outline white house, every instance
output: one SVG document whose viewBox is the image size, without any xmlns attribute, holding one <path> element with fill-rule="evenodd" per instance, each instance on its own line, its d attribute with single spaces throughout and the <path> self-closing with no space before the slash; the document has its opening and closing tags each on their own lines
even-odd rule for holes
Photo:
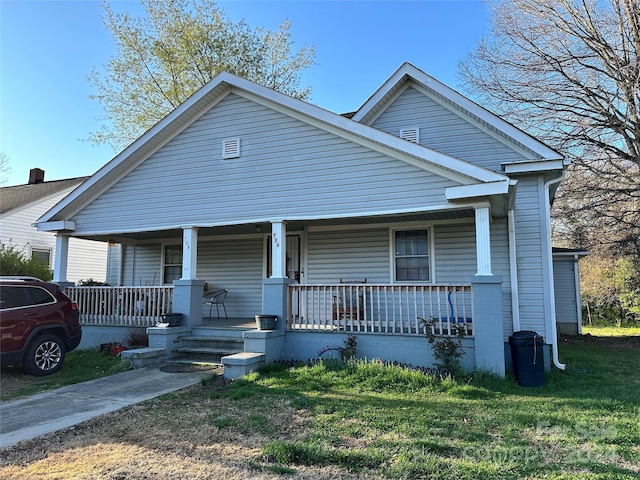
<svg viewBox="0 0 640 480">
<path fill-rule="evenodd" d="M 44 170 L 36 168 L 31 170 L 28 184 L 0 188 L 0 242 L 8 246 L 13 246 L 28 258 L 35 258 L 46 263 L 52 271 L 55 267 L 56 239 L 54 233 L 38 231 L 33 225 L 38 218 L 85 181 L 89 177 L 81 177 L 52 181 L 44 181 Z M 105 243 L 77 238 L 70 239 L 67 280 L 75 282 L 79 280 L 92 278 L 95 280 L 105 282 L 108 248 Z"/>
<path fill-rule="evenodd" d="M 218 75 L 39 219 L 38 230 L 56 233 L 61 252 L 76 237 L 123 244 L 120 284 L 171 289 L 173 312 L 183 313 L 183 326 L 165 329 L 149 328 L 153 346 L 171 351 L 187 335 L 204 335 L 209 310 L 201 301 L 204 287 L 229 289 L 225 307 L 230 317 L 243 319 L 259 314 L 278 315 L 275 332 L 245 332 L 245 351 L 265 353 L 267 360 L 315 357 L 320 347 L 338 343 L 347 333 L 357 334 L 359 355 L 426 365 L 433 360 L 419 318 L 435 319 L 444 334 L 457 321 L 467 326 L 463 364 L 504 374 L 508 356 L 508 337 L 516 330 L 533 330 L 546 339 L 546 360 L 564 368 L 558 357 L 549 207 L 569 163 L 558 153 L 413 66 L 405 63 L 352 116 L 341 116 L 227 73 Z M 135 309 L 147 312 L 161 302 L 145 290 Z M 68 271 L 63 262 L 56 266 L 56 280 L 68 280 Z"/>
</svg>

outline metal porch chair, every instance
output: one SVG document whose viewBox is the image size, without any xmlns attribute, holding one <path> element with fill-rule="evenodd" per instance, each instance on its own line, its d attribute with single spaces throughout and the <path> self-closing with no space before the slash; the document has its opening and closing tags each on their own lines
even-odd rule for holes
<svg viewBox="0 0 640 480">
<path fill-rule="evenodd" d="M 209 322 L 211 319 L 212 308 L 214 304 L 216 306 L 218 318 L 220 318 L 219 307 L 221 305 L 223 306 L 223 310 L 225 314 L 225 318 L 228 319 L 226 308 L 224 303 L 229 289 L 219 289 L 206 293 L 203 297 L 203 304 L 210 306 L 209 317 Z"/>
</svg>

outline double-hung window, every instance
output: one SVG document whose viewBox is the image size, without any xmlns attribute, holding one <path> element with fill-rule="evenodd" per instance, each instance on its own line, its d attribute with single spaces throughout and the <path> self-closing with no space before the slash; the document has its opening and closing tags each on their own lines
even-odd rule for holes
<svg viewBox="0 0 640 480">
<path fill-rule="evenodd" d="M 183 253 L 181 244 L 177 244 L 173 245 L 164 245 L 163 270 L 163 284 L 173 284 L 173 281 L 181 278 L 182 274 Z"/>
<path fill-rule="evenodd" d="M 396 230 L 393 232 L 394 250 L 394 280 L 398 282 L 406 282 L 413 281 L 426 282 L 431 281 L 429 233 L 429 229 L 415 229 L 411 230 Z"/>
</svg>

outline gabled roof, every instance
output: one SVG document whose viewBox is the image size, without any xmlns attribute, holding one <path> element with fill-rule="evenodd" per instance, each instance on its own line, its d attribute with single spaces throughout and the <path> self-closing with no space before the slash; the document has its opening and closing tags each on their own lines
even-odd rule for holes
<svg viewBox="0 0 640 480">
<path fill-rule="evenodd" d="M 5 213 L 9 211 L 38 201 L 62 191 L 80 184 L 90 177 L 78 177 L 67 179 L 5 187 L 0 187 L 0 213 Z"/>
<path fill-rule="evenodd" d="M 229 73 L 224 72 L 219 74 L 120 153 L 91 177 L 79 188 L 64 199 L 39 219 L 39 223 L 70 217 L 105 191 L 133 168 L 159 149 L 229 94 L 233 93 L 262 104 L 295 118 L 367 146 L 399 159 L 457 181 L 462 185 L 493 184 L 503 185 L 503 191 L 508 188 L 509 178 L 504 175 L 397 137 L 273 90 Z"/>
<path fill-rule="evenodd" d="M 502 119 L 409 63 L 404 63 L 363 105 L 351 118 L 355 121 L 370 125 L 386 109 L 391 99 L 409 83 L 412 82 L 441 102 L 474 120 L 493 133 L 519 146 L 533 154 L 534 158 L 552 160 L 562 159 L 562 155 L 531 136 Z"/>
</svg>

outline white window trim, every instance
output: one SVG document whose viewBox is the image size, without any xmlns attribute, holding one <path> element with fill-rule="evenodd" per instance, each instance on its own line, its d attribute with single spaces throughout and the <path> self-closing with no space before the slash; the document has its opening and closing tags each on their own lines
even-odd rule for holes
<svg viewBox="0 0 640 480">
<path fill-rule="evenodd" d="M 165 264 L 165 251 L 166 247 L 173 246 L 182 246 L 182 243 L 178 242 L 168 242 L 161 244 L 161 253 L 160 251 L 161 258 L 160 281 L 160 285 L 172 285 L 165 283 L 165 266 L 177 266 L 177 264 Z M 184 254 L 180 265 L 181 269 L 184 262 Z"/>
<path fill-rule="evenodd" d="M 393 284 L 403 285 L 410 284 L 432 284 L 436 283 L 435 266 L 434 226 L 431 224 L 409 225 L 403 226 L 396 226 L 389 229 L 389 246 L 390 268 L 390 283 Z M 429 258 L 429 265 L 430 279 L 427 281 L 400 281 L 396 280 L 396 266 L 395 243 L 395 232 L 400 231 L 406 231 L 409 230 L 427 230 Z"/>
</svg>

